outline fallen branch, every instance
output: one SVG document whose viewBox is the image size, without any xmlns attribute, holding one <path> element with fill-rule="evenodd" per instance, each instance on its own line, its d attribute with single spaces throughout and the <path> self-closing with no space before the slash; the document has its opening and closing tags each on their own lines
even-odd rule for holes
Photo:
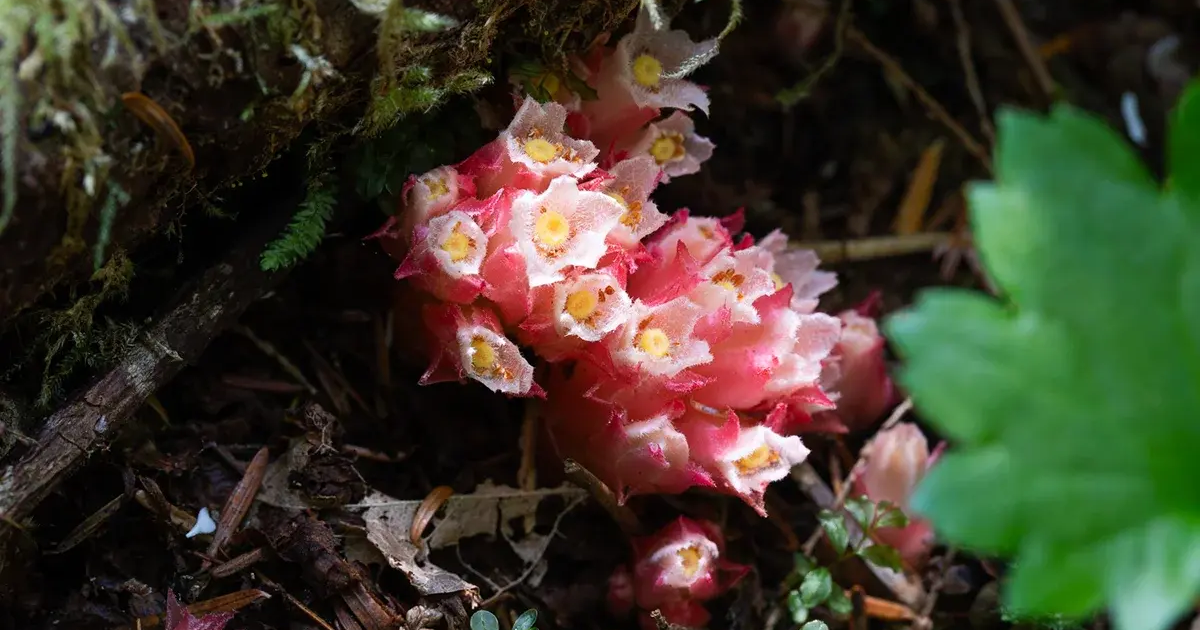
<svg viewBox="0 0 1200 630">
<path fill-rule="evenodd" d="M 218 333 L 231 326 L 251 303 L 283 277 L 260 270 L 258 257 L 267 243 L 275 237 L 287 218 L 292 205 L 284 203 L 259 225 L 248 228 L 246 238 L 192 284 L 106 375 L 51 416 L 44 425 L 36 446 L 20 461 L 6 467 L 0 475 L 0 521 L 9 525 L 27 523 L 33 512 L 46 496 L 97 452 L 103 452 L 153 392 L 166 383 L 187 364 L 195 361 Z M 0 543 L 15 531 L 11 526 L 0 525 Z M 8 545 L 0 544 L 0 566 L 4 565 Z"/>
</svg>

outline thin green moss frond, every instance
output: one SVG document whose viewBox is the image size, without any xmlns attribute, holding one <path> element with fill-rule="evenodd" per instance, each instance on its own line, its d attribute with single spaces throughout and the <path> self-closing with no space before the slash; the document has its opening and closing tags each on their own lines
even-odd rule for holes
<svg viewBox="0 0 1200 630">
<path fill-rule="evenodd" d="M 260 263 L 264 271 L 275 271 L 291 267 L 306 258 L 319 246 L 325 235 L 327 223 L 332 216 L 336 206 L 337 188 L 332 177 L 332 171 L 327 170 L 310 179 L 305 198 L 301 203 L 297 212 L 281 237 L 268 245 L 261 258 Z"/>
</svg>

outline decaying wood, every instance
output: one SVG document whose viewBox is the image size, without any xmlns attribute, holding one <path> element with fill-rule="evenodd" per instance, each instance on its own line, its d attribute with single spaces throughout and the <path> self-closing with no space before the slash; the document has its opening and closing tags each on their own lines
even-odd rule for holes
<svg viewBox="0 0 1200 630">
<path fill-rule="evenodd" d="M 371 81 L 378 76 L 380 56 L 374 49 L 381 20 L 376 10 L 389 4 L 378 0 L 258 0 L 231 3 L 212 0 L 103 0 L 95 3 L 65 3 L 96 25 L 91 41 L 40 41 L 33 28 L 10 73 L 20 94 L 14 176 L 17 202 L 10 217 L 0 205 L 0 326 L 65 280 L 80 281 L 92 273 L 98 236 L 107 233 L 107 249 L 133 249 L 187 211 L 220 204 L 220 192 L 258 174 L 304 131 L 322 138 L 351 130 L 377 94 Z M 574 30 L 577 49 L 602 30 L 615 27 L 628 17 L 637 0 L 423 0 L 402 5 L 453 18 L 459 26 L 438 34 L 405 33 L 387 72 L 399 75 L 410 65 L 430 74 L 434 86 L 464 70 L 483 70 L 509 34 L 537 33 L 544 48 L 563 46 Z M 70 72 L 58 72 L 56 60 L 46 58 L 66 44 L 77 56 Z M 117 32 L 103 16 L 124 16 L 126 32 Z M 104 210 L 116 192 L 125 202 Z M 0 159 L 0 181 L 10 181 Z M 547 49 L 544 56 L 552 60 L 560 51 Z"/>
<path fill-rule="evenodd" d="M 108 373 L 50 417 L 44 425 L 36 446 L 21 460 L 5 467 L 0 476 L 0 542 L 19 525 L 27 522 L 36 507 L 61 482 L 95 454 L 103 452 L 149 395 L 198 357 L 219 332 L 229 327 L 252 302 L 280 279 L 282 275 L 261 271 L 258 255 L 286 221 L 290 205 L 282 205 L 253 229 L 220 261 L 200 276 L 173 304 Z M 3 563 L 6 545 L 0 545 L 0 567 Z"/>
</svg>

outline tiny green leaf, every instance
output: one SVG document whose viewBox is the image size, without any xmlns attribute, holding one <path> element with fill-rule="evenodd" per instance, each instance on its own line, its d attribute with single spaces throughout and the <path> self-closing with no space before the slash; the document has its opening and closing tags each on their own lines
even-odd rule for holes
<svg viewBox="0 0 1200 630">
<path fill-rule="evenodd" d="M 877 508 L 879 515 L 874 526 L 878 528 L 890 527 L 901 528 L 907 526 L 909 522 L 907 515 L 899 508 L 890 502 L 884 501 L 878 504 Z"/>
<path fill-rule="evenodd" d="M 845 551 L 849 543 L 849 536 L 843 515 L 826 509 L 821 511 L 818 515 L 818 519 L 828 538 L 832 547 L 836 553 L 841 554 Z"/>
<path fill-rule="evenodd" d="M 853 603 L 841 588 L 835 585 L 829 597 L 825 602 L 827 607 L 835 614 L 841 616 L 849 616 L 853 611 Z"/>
<path fill-rule="evenodd" d="M 845 503 L 845 510 L 850 513 L 857 523 L 865 530 L 870 528 L 874 520 L 876 512 L 875 505 L 867 496 L 863 495 L 858 497 L 848 499 Z"/>
<path fill-rule="evenodd" d="M 536 609 L 528 609 L 521 614 L 514 622 L 512 630 L 530 630 L 536 621 L 538 614 Z"/>
<path fill-rule="evenodd" d="M 818 620 L 813 620 L 806 623 L 802 626 L 801 630 L 829 630 L 828 626 L 822 621 Z"/>
<path fill-rule="evenodd" d="M 903 562 L 897 550 L 889 545 L 878 544 L 874 544 L 858 551 L 858 555 L 863 559 L 868 561 L 875 565 L 891 569 L 895 571 L 903 571 Z"/>
<path fill-rule="evenodd" d="M 801 603 L 808 608 L 813 608 L 825 602 L 833 589 L 832 579 L 828 570 L 822 567 L 809 572 L 805 577 L 799 589 Z"/>
<path fill-rule="evenodd" d="M 786 603 L 793 622 L 796 624 L 802 624 L 809 618 L 809 609 L 803 605 L 801 594 L 798 591 L 794 590 L 788 593 Z"/>
<path fill-rule="evenodd" d="M 470 626 L 471 630 L 499 630 L 499 623 L 497 617 L 489 611 L 485 610 L 478 610 L 470 617 Z"/>
</svg>

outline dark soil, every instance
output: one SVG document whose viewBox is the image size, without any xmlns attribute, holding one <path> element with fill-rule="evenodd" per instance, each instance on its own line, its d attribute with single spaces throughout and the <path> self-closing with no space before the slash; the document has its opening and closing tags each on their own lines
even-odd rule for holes
<svg viewBox="0 0 1200 630">
<path fill-rule="evenodd" d="M 240 318 L 242 328 L 217 337 L 202 357 L 156 394 L 159 410 L 146 405 L 120 440 L 45 500 L 19 538 L 20 551 L 0 575 L 0 628 L 135 628 L 139 617 L 161 613 L 168 587 L 190 603 L 245 589 L 260 589 L 272 596 L 239 612 L 229 628 L 290 628 L 351 627 L 348 597 L 360 589 L 376 608 L 401 619 L 418 603 L 462 624 L 465 603 L 452 596 L 421 597 L 397 570 L 358 562 L 363 532 L 361 510 L 345 509 L 374 489 L 403 500 L 421 500 L 439 485 L 467 494 L 484 481 L 519 487 L 523 406 L 471 385 L 416 386 L 422 365 L 391 276 L 396 263 L 365 237 L 383 222 L 383 212 L 354 195 L 354 166 L 346 167 L 341 223 L 316 254 Z M 965 182 L 990 176 L 987 169 L 910 90 L 849 40 L 836 51 L 836 0 L 832 10 L 811 47 L 801 47 L 786 26 L 799 9 L 781 2 L 747 2 L 745 22 L 730 36 L 716 60 L 694 77 L 712 93 L 712 117 L 698 125 L 719 147 L 701 174 L 678 179 L 656 193 L 660 207 L 721 216 L 745 206 L 749 231 L 759 236 L 778 226 L 800 241 L 852 239 L 893 234 L 892 223 L 922 151 L 941 137 L 946 143 L 925 226 L 932 231 L 962 228 L 960 189 Z M 982 121 L 1001 105 L 1041 108 L 1048 103 L 993 2 L 961 0 L 986 112 L 982 118 L 967 88 L 950 1 L 857 1 L 846 23 L 890 57 L 984 147 L 991 148 Z M 1027 1 L 1016 3 L 1036 44 L 1068 34 L 1074 46 L 1046 62 L 1071 99 L 1123 127 L 1117 104 L 1125 91 L 1137 93 L 1152 140 L 1146 155 L 1161 154 L 1162 123 L 1171 91 L 1136 62 L 1159 37 L 1174 32 L 1182 38 L 1181 51 L 1195 50 L 1200 20 L 1191 1 Z M 757 630 L 781 610 L 780 584 L 791 569 L 792 554 L 813 530 L 816 507 L 798 487 L 783 480 L 767 496 L 771 519 L 761 519 L 738 501 L 698 494 L 637 499 L 630 503 L 646 523 L 661 524 L 680 511 L 725 523 L 731 556 L 756 568 L 737 591 L 712 604 L 715 628 Z M 536 584 L 518 583 L 494 601 L 503 625 L 525 608 L 538 608 L 541 629 L 622 627 L 604 612 L 605 581 L 627 550 L 619 530 L 604 511 L 589 501 L 564 518 L 545 556 L 548 569 Z M 305 512 L 261 506 L 213 561 L 261 549 L 261 561 L 219 579 L 205 572 L 205 543 L 184 538 L 177 525 L 132 498 L 157 487 L 167 502 L 189 514 L 222 508 L 254 454 L 265 445 L 276 462 L 299 437 L 330 447 L 291 474 L 291 487 L 325 507 Z M 175 279 L 210 265 L 232 220 L 205 217 L 191 221 L 184 241 L 155 240 L 133 255 L 139 272 L 128 300 L 101 313 L 124 322 L 147 317 Z M 881 290 L 886 312 L 908 303 L 917 289 L 947 282 L 980 286 L 968 264 L 948 270 L 928 252 L 833 264 L 842 282 L 822 306 L 835 312 Z M 968 614 L 990 575 L 977 560 L 936 563 L 926 581 L 949 586 L 932 615 L 938 628 L 1001 628 L 995 608 Z M 434 551 L 431 560 L 478 586 L 484 600 L 522 574 L 522 564 L 502 538 L 474 537 L 455 549 Z M 418 123 L 421 127 L 469 129 L 439 140 L 452 160 L 464 156 L 481 137 L 475 102 L 461 99 Z M 719 31 L 729 6 L 711 0 L 687 5 L 676 24 L 698 34 Z M 846 471 L 863 437 L 807 439 L 823 475 L 833 459 Z M 54 549 L 94 512 L 122 495 L 127 500 L 75 546 L 60 554 Z M 781 107 L 774 96 L 806 78 L 832 54 L 839 57 L 793 108 Z M 231 209 L 251 209 L 271 196 L 270 177 L 229 195 Z M 36 368 L 11 380 L 14 398 L 33 400 L 42 379 Z M 249 339 L 248 333 L 268 343 L 300 369 L 311 390 Z M 269 172 L 273 177 L 303 177 L 302 155 L 282 159 Z M 548 532 L 563 504 L 548 499 L 539 510 L 537 531 Z M 540 487 L 561 483 L 552 466 L 538 472 Z M 10 332 L 4 345 L 17 357 L 24 339 Z M 87 383 L 83 373 L 65 387 Z M 18 442 L 8 460 L 25 451 Z M 778 628 L 790 627 L 785 610 Z"/>
</svg>

